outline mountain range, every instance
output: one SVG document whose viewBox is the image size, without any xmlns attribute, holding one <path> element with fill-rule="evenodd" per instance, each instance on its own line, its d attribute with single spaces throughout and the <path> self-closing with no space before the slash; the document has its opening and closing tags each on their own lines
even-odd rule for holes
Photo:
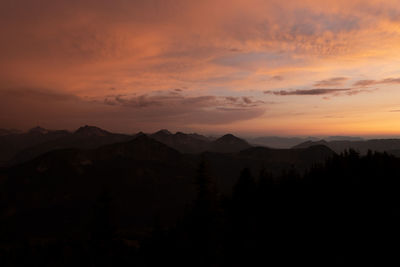
<svg viewBox="0 0 400 267">
<path fill-rule="evenodd" d="M 340 153 L 351 148 L 364 154 L 369 150 L 382 152 L 385 151 L 394 155 L 400 156 L 400 140 L 396 139 L 382 139 L 364 140 L 358 137 L 344 136 L 332 136 L 321 140 L 315 137 L 285 137 L 269 136 L 254 138 L 241 139 L 231 134 L 227 134 L 219 138 L 210 137 L 194 133 L 175 132 L 174 134 L 164 129 L 154 133 L 146 134 L 151 138 L 156 140 L 182 153 L 195 154 L 206 152 L 221 152 L 226 153 L 237 152 L 252 147 L 263 146 L 263 147 L 287 149 L 288 148 L 303 148 L 315 145 L 323 145 L 327 146 L 337 153 Z M 0 129 L 0 166 L 10 166 L 31 160 L 37 157 L 53 150 L 70 148 L 85 149 L 92 149 L 100 147 L 104 145 L 128 141 L 143 133 L 142 132 L 130 135 L 126 134 L 113 133 L 94 126 L 88 126 L 86 125 L 73 132 L 62 130 L 50 130 L 39 127 L 33 128 L 27 132 L 22 132 L 15 130 Z"/>
<path fill-rule="evenodd" d="M 292 148 L 305 148 L 310 147 L 316 145 L 323 145 L 328 147 L 337 153 L 341 153 L 347 150 L 352 149 L 362 154 L 366 154 L 370 151 L 385 152 L 396 156 L 400 156 L 400 139 L 370 139 L 372 140 L 350 141 L 345 140 L 335 141 L 328 141 L 324 140 L 314 141 L 307 141 L 297 145 Z"/>
<path fill-rule="evenodd" d="M 65 130 L 48 130 L 40 127 L 36 127 L 25 133 L 11 133 L 0 136 L 0 164 L 8 166 L 28 161 L 51 150 L 70 148 L 88 149 L 97 148 L 104 145 L 132 140 L 136 136 L 144 133 L 139 133 L 135 135 L 131 135 L 112 133 L 94 126 L 82 126 L 74 132 L 70 132 Z M 161 130 L 152 134 L 148 134 L 148 136 L 177 150 L 183 153 L 201 153 L 207 151 L 230 153 L 251 147 L 245 140 L 236 137 L 230 134 L 228 134 L 216 139 L 207 137 L 197 134 L 187 134 L 180 132 L 173 134 L 166 130 Z"/>
<path fill-rule="evenodd" d="M 263 136 L 265 137 L 247 138 L 247 141 L 252 144 L 257 145 L 265 146 L 273 148 L 290 148 L 302 143 L 309 141 L 317 141 L 322 139 L 315 137 L 292 137 L 270 136 Z M 362 141 L 363 139 L 359 137 L 345 136 L 329 136 L 324 138 L 324 140 L 329 141 Z"/>
</svg>

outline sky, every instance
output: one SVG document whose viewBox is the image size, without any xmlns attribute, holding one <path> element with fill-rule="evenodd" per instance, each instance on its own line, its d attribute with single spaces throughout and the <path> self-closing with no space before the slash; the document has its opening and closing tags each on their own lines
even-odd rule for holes
<svg viewBox="0 0 400 267">
<path fill-rule="evenodd" d="M 198 1 L 176 0 L 0 0 L 0 128 L 27 129 L 37 125 L 52 129 L 75 129 L 86 124 L 98 126 L 116 132 L 132 133 L 140 131 L 149 132 L 164 128 L 174 131 L 209 133 L 233 133 L 245 135 L 335 135 L 390 136 L 400 135 L 400 6 L 397 0 L 206 0 Z"/>
</svg>

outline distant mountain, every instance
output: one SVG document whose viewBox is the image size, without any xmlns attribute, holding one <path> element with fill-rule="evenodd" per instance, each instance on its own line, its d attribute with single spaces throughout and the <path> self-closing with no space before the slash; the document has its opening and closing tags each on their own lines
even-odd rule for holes
<svg viewBox="0 0 400 267">
<path fill-rule="evenodd" d="M 40 155 L 53 150 L 60 149 L 70 148 L 89 149 L 96 148 L 104 145 L 127 141 L 132 139 L 133 137 L 127 135 L 111 133 L 97 127 L 91 126 L 85 126 L 80 128 L 76 131 L 74 133 L 66 135 L 61 138 L 56 139 L 47 141 L 31 147 L 29 147 L 19 152 L 12 160 L 13 163 L 23 162 L 34 158 Z"/>
<path fill-rule="evenodd" d="M 246 141 L 235 136 L 231 134 L 227 134 L 223 136 L 214 141 L 211 142 L 210 146 L 209 151 L 219 152 L 226 153 L 238 152 L 247 149 L 251 147 Z"/>
<path fill-rule="evenodd" d="M 324 140 L 320 140 L 318 141 L 306 141 L 293 147 L 293 149 L 295 149 L 308 148 L 313 146 L 320 145 L 328 146 L 328 142 Z"/>
<path fill-rule="evenodd" d="M 314 137 L 290 137 L 268 136 L 265 137 L 247 138 L 247 141 L 251 144 L 264 146 L 272 148 L 291 148 L 302 143 L 310 141 L 317 141 L 321 139 Z M 323 139 L 329 141 L 362 141 L 365 140 L 359 137 L 345 136 L 330 136 Z"/>
<path fill-rule="evenodd" d="M 251 147 L 246 141 L 235 136 L 231 134 L 225 135 L 215 140 L 195 133 L 187 134 L 180 132 L 173 134 L 166 130 L 161 130 L 148 136 L 175 149 L 183 153 L 189 153 L 194 154 L 201 153 L 207 151 L 230 153 L 233 152 L 237 152 L 247 148 Z"/>
<path fill-rule="evenodd" d="M 272 148 L 290 148 L 306 141 L 315 141 L 319 139 L 312 137 L 303 138 L 299 137 L 287 137 L 269 136 L 265 136 L 267 137 L 248 138 L 247 141 L 251 144 L 264 146 Z"/>
<path fill-rule="evenodd" d="M 348 136 L 330 136 L 325 138 L 323 138 L 327 141 L 364 141 L 364 139 L 360 137 Z"/>
<path fill-rule="evenodd" d="M 94 126 L 90 126 L 86 125 L 86 126 L 81 127 L 77 130 L 76 130 L 74 134 L 77 136 L 94 136 L 98 137 L 103 136 L 109 136 L 116 135 L 100 128 Z"/>
<path fill-rule="evenodd" d="M 183 153 L 199 153 L 203 152 L 207 150 L 211 140 L 204 136 L 196 134 L 187 134 L 180 132 L 173 134 L 166 130 L 161 130 L 157 132 L 149 135 L 152 138 L 173 148 Z"/>
<path fill-rule="evenodd" d="M 129 135 L 112 133 L 97 127 L 85 125 L 72 133 L 64 130 L 49 130 L 38 126 L 25 133 L 6 135 L 0 136 L 0 166 L 13 165 L 30 160 L 38 156 L 53 150 L 70 148 L 89 149 L 96 148 L 104 145 L 127 141 L 131 140 L 137 136 L 144 135 L 142 132 L 135 135 Z M 227 153 L 236 152 L 250 147 L 250 145 L 245 141 L 232 135 L 226 135 L 216 140 L 194 133 L 187 134 L 180 132 L 173 134 L 167 130 L 161 130 L 148 136 L 162 143 L 183 153 L 198 154 L 206 151 L 223 152 Z"/>
<path fill-rule="evenodd" d="M 0 136 L 0 164 L 3 163 L 3 164 L 11 160 L 19 152 L 29 147 L 53 140 L 55 140 L 69 135 L 70 133 L 67 131 L 55 131 L 49 130 L 39 127 L 35 127 L 25 133 L 17 133 Z"/>
<path fill-rule="evenodd" d="M 39 126 L 35 127 L 29 130 L 28 133 L 31 134 L 43 134 L 41 135 L 47 134 L 52 131 L 50 130 L 48 130 L 43 128 Z"/>
<path fill-rule="evenodd" d="M 358 141 L 328 141 L 322 140 L 315 142 L 311 141 L 300 144 L 292 148 L 305 148 L 321 144 L 325 145 L 330 148 L 337 153 L 340 153 L 346 150 L 352 149 L 357 151 L 362 154 L 367 154 L 368 150 L 380 152 L 386 152 L 391 153 L 392 150 L 394 155 L 396 155 L 396 150 L 400 150 L 400 139 L 370 139 L 372 140 Z"/>
<path fill-rule="evenodd" d="M 115 134 L 93 126 L 85 126 L 80 128 L 73 133 L 61 130 L 54 131 L 45 129 L 40 127 L 36 127 L 30 130 L 26 133 L 9 136 L 0 137 L 0 147 L 3 146 L 4 150 L 1 155 L 4 162 L 4 164 L 16 164 L 30 160 L 38 156 L 53 150 L 69 148 L 75 148 L 86 149 L 99 147 L 108 144 L 126 141 L 132 139 L 133 137 L 121 134 Z"/>
</svg>

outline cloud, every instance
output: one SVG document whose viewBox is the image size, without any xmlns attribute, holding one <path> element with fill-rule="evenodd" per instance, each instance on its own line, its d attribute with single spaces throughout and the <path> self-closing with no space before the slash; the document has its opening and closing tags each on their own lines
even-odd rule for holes
<svg viewBox="0 0 400 267">
<path fill-rule="evenodd" d="M 318 88 L 316 89 L 305 89 L 289 90 L 269 91 L 265 91 L 264 93 L 268 94 L 272 94 L 282 96 L 287 96 L 296 95 L 300 96 L 309 95 L 321 95 L 334 94 L 346 92 L 349 92 L 353 89 L 349 88 L 338 88 L 332 89 Z"/>
<path fill-rule="evenodd" d="M 315 61 L 327 56 L 340 57 L 356 57 L 360 55 L 369 55 L 371 51 L 390 51 L 387 46 L 398 44 L 400 34 L 395 30 L 397 25 L 386 25 L 387 19 L 394 20 L 400 12 L 397 4 L 389 0 L 382 4 L 372 0 L 362 1 L 326 1 L 322 4 L 316 0 L 304 1 L 289 0 L 284 3 L 274 0 L 231 0 L 228 7 L 225 0 L 184 1 L 180 0 L 129 1 L 117 0 L 111 2 L 104 0 L 59 1 L 41 0 L 39 6 L 27 0 L 3 0 L 0 15 L 0 24 L 13 26 L 0 28 L 0 61 L 4 62 L 0 68 L 0 77 L 9 77 L 18 81 L 21 77 L 32 86 L 44 86 L 52 82 L 53 87 L 89 95 L 104 96 L 102 87 L 111 88 L 102 83 L 103 79 L 111 82 L 112 86 L 124 91 L 144 93 L 155 88 L 167 89 L 194 83 L 199 86 L 219 83 L 235 91 L 237 79 L 249 84 L 254 73 L 267 68 L 273 73 L 281 73 L 274 70 L 286 67 L 306 68 Z M 379 44 L 373 41 L 377 35 L 385 37 Z M 274 80 L 280 81 L 282 76 L 275 76 Z M 250 72 L 243 76 L 243 70 Z M 316 87 L 326 87 L 322 84 Z"/>
<path fill-rule="evenodd" d="M 271 80 L 278 81 L 283 81 L 284 79 L 284 77 L 279 75 L 274 75 L 276 76 L 272 76 L 271 79 Z"/>
<path fill-rule="evenodd" d="M 108 105 L 122 107 L 127 113 L 134 112 L 141 122 L 146 121 L 151 121 L 158 124 L 162 123 L 187 124 L 223 124 L 255 118 L 261 116 L 265 111 L 265 102 L 259 100 L 255 100 L 251 97 L 247 96 L 238 97 L 205 95 L 199 96 L 191 96 L 180 94 L 171 95 L 166 93 L 158 92 L 154 92 L 145 95 L 129 96 L 123 96 L 119 95 L 107 97 L 103 102 Z"/>
<path fill-rule="evenodd" d="M 222 125 L 252 119 L 263 115 L 265 111 L 265 103 L 248 96 L 236 97 L 228 97 L 210 95 L 190 96 L 177 92 L 173 95 L 170 91 L 162 92 L 153 92 L 141 95 L 109 95 L 101 101 L 91 98 L 86 99 L 52 90 L 29 88 L 13 88 L 0 91 L 0 120 L 3 125 L 18 128 L 28 128 L 38 124 L 52 128 L 68 128 L 73 129 L 84 124 L 95 124 L 105 128 L 126 132 L 137 130 L 154 129 L 164 126 L 176 129 L 182 129 L 182 124 L 187 126 L 194 125 Z"/>
<path fill-rule="evenodd" d="M 188 112 L 192 109 L 211 108 L 220 108 L 222 107 L 227 109 L 232 108 L 252 108 L 261 106 L 266 103 L 261 100 L 255 100 L 251 97 L 247 96 L 238 97 L 226 96 L 219 96 L 219 97 L 210 95 L 196 96 L 188 96 L 175 92 L 171 94 L 161 92 L 153 93 L 135 96 L 117 95 L 108 96 L 104 99 L 104 103 L 108 105 L 118 105 L 129 108 L 142 109 L 149 109 L 163 107 L 167 107 L 178 110 L 184 107 L 188 107 Z"/>
<path fill-rule="evenodd" d="M 384 78 L 386 79 L 378 80 L 360 80 L 354 83 L 353 86 L 366 87 L 375 85 L 388 84 L 400 84 L 400 78 Z"/>
<path fill-rule="evenodd" d="M 340 86 L 344 84 L 344 82 L 348 80 L 348 78 L 346 77 L 333 77 L 333 78 L 322 80 L 315 82 L 313 86 L 318 87 L 325 87 L 336 86 Z"/>
<path fill-rule="evenodd" d="M 336 96 L 344 95 L 351 96 L 356 95 L 362 93 L 368 93 L 376 90 L 361 89 L 353 88 L 317 88 L 315 89 L 306 89 L 286 90 L 268 91 L 264 91 L 265 94 L 271 94 L 279 96 L 316 96 L 323 95 L 325 100 L 331 98 L 327 95 Z"/>
</svg>

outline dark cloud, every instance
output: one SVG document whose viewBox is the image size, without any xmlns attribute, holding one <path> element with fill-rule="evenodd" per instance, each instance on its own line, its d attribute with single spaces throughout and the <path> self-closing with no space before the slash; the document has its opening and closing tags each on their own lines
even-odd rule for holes
<svg viewBox="0 0 400 267">
<path fill-rule="evenodd" d="M 356 95 L 362 93 L 369 93 L 375 91 L 375 90 L 359 89 L 354 89 L 345 93 L 347 94 L 345 95 L 353 96 L 351 95 Z"/>
<path fill-rule="evenodd" d="M 276 76 L 271 77 L 271 80 L 280 81 L 284 80 L 283 76 L 278 75 L 274 75 Z"/>
<path fill-rule="evenodd" d="M 230 102 L 236 102 L 240 99 L 237 97 L 225 97 L 226 100 Z"/>
<path fill-rule="evenodd" d="M 387 79 L 379 80 L 360 80 L 354 83 L 353 86 L 361 87 L 365 87 L 382 84 L 400 84 L 400 78 L 385 78 Z"/>
<path fill-rule="evenodd" d="M 104 99 L 104 103 L 108 105 L 118 105 L 131 108 L 146 108 L 169 107 L 173 109 L 179 109 L 179 107 L 187 106 L 193 109 L 200 108 L 220 107 L 227 108 L 251 108 L 260 106 L 266 102 L 259 100 L 255 100 L 251 97 L 248 96 L 236 97 L 229 96 L 225 97 L 219 97 L 210 95 L 198 96 L 185 96 L 181 94 L 143 94 L 145 95 L 134 96 L 118 95 L 108 96 Z"/>
<path fill-rule="evenodd" d="M 344 84 L 344 82 L 348 80 L 348 78 L 346 77 L 333 77 L 333 78 L 322 80 L 315 82 L 314 85 L 316 87 L 325 87 L 336 86 L 340 86 Z"/>
<path fill-rule="evenodd" d="M 243 102 L 247 104 L 251 104 L 254 102 L 248 97 L 242 97 Z"/>
<path fill-rule="evenodd" d="M 377 81 L 375 80 L 361 80 L 356 82 L 352 85 L 355 86 L 360 86 L 362 87 L 369 86 L 377 84 Z"/>
<path fill-rule="evenodd" d="M 351 88 L 329 89 L 321 88 L 318 88 L 314 89 L 304 89 L 290 90 L 270 91 L 265 91 L 264 93 L 268 94 L 272 94 L 281 96 L 300 95 L 321 95 L 334 94 L 339 93 L 348 92 L 352 90 Z"/>
<path fill-rule="evenodd" d="M 271 94 L 281 96 L 317 96 L 321 95 L 325 99 L 330 99 L 331 96 L 338 96 L 345 95 L 349 96 L 356 95 L 362 93 L 367 93 L 375 91 L 376 89 L 371 90 L 371 89 L 346 88 L 345 88 L 317 88 L 313 89 L 306 89 L 286 90 L 268 91 L 264 91 L 265 94 Z"/>
</svg>

